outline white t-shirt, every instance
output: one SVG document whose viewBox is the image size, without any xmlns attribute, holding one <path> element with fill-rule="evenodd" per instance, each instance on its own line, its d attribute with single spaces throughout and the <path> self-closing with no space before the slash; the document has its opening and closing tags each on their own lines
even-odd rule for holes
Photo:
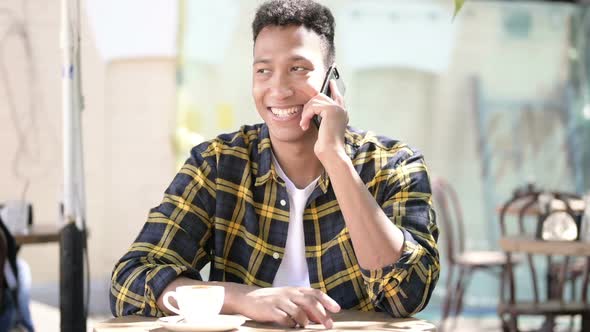
<svg viewBox="0 0 590 332">
<path fill-rule="evenodd" d="M 306 287 L 310 287 L 308 268 L 305 256 L 305 245 L 303 225 L 303 215 L 307 201 L 314 189 L 318 181 L 319 177 L 303 189 L 298 189 L 290 179 L 285 174 L 277 161 L 273 155 L 273 162 L 279 176 L 285 181 L 289 198 L 290 209 L 289 214 L 289 224 L 284 256 L 273 282 L 273 287 L 291 286 Z"/>
</svg>

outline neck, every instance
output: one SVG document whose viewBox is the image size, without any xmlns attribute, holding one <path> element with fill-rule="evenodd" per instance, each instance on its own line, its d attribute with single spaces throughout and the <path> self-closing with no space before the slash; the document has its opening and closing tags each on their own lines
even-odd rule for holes
<svg viewBox="0 0 590 332">
<path fill-rule="evenodd" d="M 274 155 L 287 177 L 294 183 L 296 187 L 300 189 L 304 188 L 321 175 L 324 168 L 314 152 L 315 137 L 312 144 L 305 144 L 285 142 L 272 142 Z"/>
</svg>

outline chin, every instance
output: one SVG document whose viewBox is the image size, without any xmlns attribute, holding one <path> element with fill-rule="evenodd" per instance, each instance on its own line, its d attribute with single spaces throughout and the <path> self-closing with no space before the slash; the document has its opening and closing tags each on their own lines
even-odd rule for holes
<svg viewBox="0 0 590 332">
<path fill-rule="evenodd" d="M 269 129 L 271 140 L 279 141 L 284 142 L 303 142 L 308 135 L 310 131 L 303 131 L 299 126 L 293 127 L 284 127 L 275 125 L 267 122 Z"/>
</svg>

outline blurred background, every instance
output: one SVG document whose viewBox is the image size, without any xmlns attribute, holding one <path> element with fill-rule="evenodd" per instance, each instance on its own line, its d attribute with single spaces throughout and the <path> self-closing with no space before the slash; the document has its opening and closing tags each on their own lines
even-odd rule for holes
<svg viewBox="0 0 590 332">
<path fill-rule="evenodd" d="M 580 194 L 590 191 L 590 43 L 590 19 L 587 6 L 564 2 L 542 1 L 468 1 L 453 21 L 453 3 L 449 0 L 323 0 L 336 17 L 336 59 L 347 87 L 346 100 L 353 126 L 405 141 L 424 152 L 431 175 L 451 183 L 459 196 L 467 235 L 465 245 L 470 250 L 498 249 L 499 229 L 497 207 L 512 196 L 514 189 L 528 184 Z M 159 203 L 164 191 L 192 146 L 221 133 L 237 130 L 241 124 L 260 122 L 251 97 L 252 38 L 250 25 L 259 0 L 176 1 L 162 0 L 83 0 L 81 43 L 84 104 L 83 127 L 91 290 L 90 315 L 97 319 L 109 316 L 108 297 L 111 269 L 137 235 L 151 208 Z M 59 204 L 63 193 L 62 166 L 59 0 L 0 0 L 0 201 L 23 200 L 33 204 L 35 224 L 59 224 Z M 29 263 L 32 273 L 32 299 L 46 310 L 58 306 L 59 265 L 58 244 L 23 245 L 19 255 Z M 465 292 L 463 317 L 497 328 L 498 276 L 476 272 Z M 440 235 L 442 275 L 429 306 L 418 317 L 439 322 L 446 291 L 445 243 Z M 519 292 L 531 292 L 525 285 Z"/>
</svg>

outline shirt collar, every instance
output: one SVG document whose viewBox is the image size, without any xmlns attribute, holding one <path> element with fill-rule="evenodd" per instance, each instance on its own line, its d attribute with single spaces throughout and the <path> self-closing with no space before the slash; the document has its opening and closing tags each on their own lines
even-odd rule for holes
<svg viewBox="0 0 590 332">
<path fill-rule="evenodd" d="M 271 177 L 277 182 L 277 176 L 272 166 L 272 146 L 270 138 L 268 126 L 264 123 L 260 129 L 258 148 L 258 153 L 259 157 L 258 164 L 258 172 L 256 177 L 255 186 L 259 186 L 264 185 Z M 353 130 L 348 126 L 345 132 L 345 149 L 348 156 L 353 159 L 358 149 L 358 143 L 354 136 L 355 134 Z M 321 175 L 318 184 L 324 194 L 327 193 L 330 182 L 328 174 L 324 171 Z"/>
</svg>

